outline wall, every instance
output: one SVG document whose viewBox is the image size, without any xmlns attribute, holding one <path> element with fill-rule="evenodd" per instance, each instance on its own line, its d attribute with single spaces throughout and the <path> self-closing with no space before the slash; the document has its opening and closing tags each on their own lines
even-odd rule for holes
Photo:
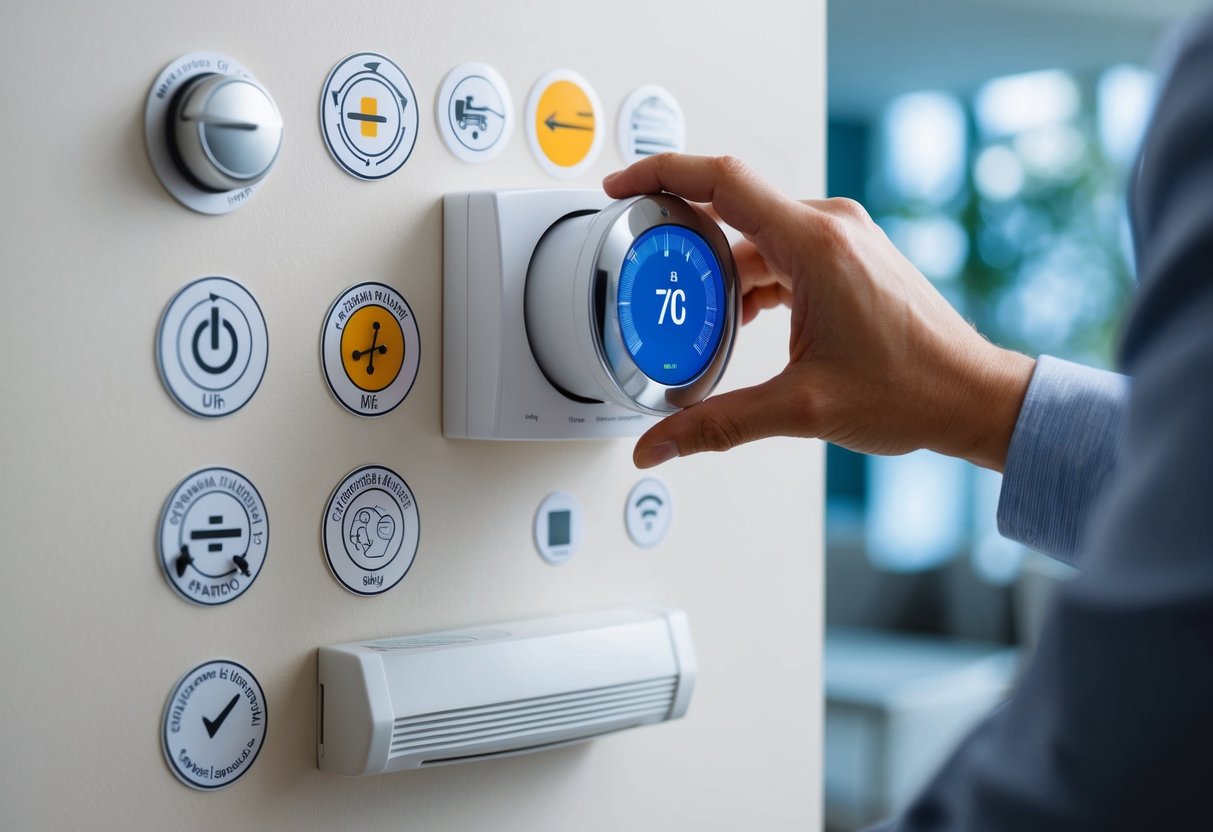
<svg viewBox="0 0 1213 832">
<path fill-rule="evenodd" d="M 662 470 L 676 503 L 673 531 L 660 548 L 640 551 L 625 538 L 623 499 L 637 478 L 627 440 L 546 444 L 454 442 L 441 437 L 441 194 L 452 190 L 558 185 L 537 167 L 519 127 L 504 155 L 485 168 L 459 164 L 442 145 L 433 124 L 433 97 L 446 70 L 463 60 L 486 60 L 504 73 L 520 113 L 531 83 L 546 69 L 569 65 L 594 83 L 612 123 L 624 95 L 642 83 L 661 83 L 677 94 L 688 117 L 691 152 L 738 154 L 789 192 L 814 197 L 823 192 L 824 2 L 707 5 L 690 0 L 662 3 L 240 3 L 224 0 L 191 6 L 128 2 L 23 4 L 6 10 L 2 34 L 5 200 L 2 242 L 6 302 L 0 308 L 3 377 L 0 512 L 6 536 L 3 559 L 0 826 L 6 829 L 123 828 L 751 829 L 813 828 L 819 819 L 822 452 L 817 442 L 768 441 L 725 455 L 679 461 Z M 528 757 L 353 780 L 322 774 L 315 767 L 315 648 L 322 644 L 568 611 L 620 602 L 658 602 L 687 609 L 700 656 L 701 678 L 687 719 Z M 142 135 L 142 107 L 150 83 L 166 62 L 195 49 L 217 49 L 241 60 L 275 96 L 288 130 L 279 165 L 252 202 L 225 218 L 197 216 L 169 199 L 149 168 Z M 211 422 L 188 416 L 171 401 L 158 380 L 152 348 L 157 321 L 166 301 L 187 281 L 209 274 L 231 275 L 262 303 L 270 333 L 269 367 L 260 391 L 242 412 Z M 164 500 L 182 476 L 206 465 L 232 465 L 258 485 L 273 529 L 265 570 L 245 596 L 220 609 L 189 606 L 168 589 L 155 560 L 155 528 Z M 194 793 L 173 780 L 159 749 L 159 718 L 178 675 L 212 655 L 233 657 L 257 672 L 268 698 L 268 737 L 255 769 L 225 792 Z M 369 278 L 402 290 L 420 321 L 423 365 L 405 404 L 379 420 L 359 419 L 336 405 L 319 374 L 317 346 L 323 314 L 344 287 Z M 385 51 L 406 69 L 424 106 L 420 139 L 405 169 L 380 184 L 355 181 L 330 161 L 316 125 L 320 85 L 336 61 L 357 50 Z M 320 516 L 332 488 L 349 470 L 367 463 L 387 464 L 406 477 L 420 504 L 423 533 L 416 562 L 403 583 L 379 598 L 360 599 L 342 590 L 328 571 L 319 542 Z M 529 537 L 533 510 L 556 487 L 573 490 L 587 507 L 590 538 L 570 564 L 551 568 L 536 556 Z M 774 314 L 744 331 L 728 384 L 750 384 L 778 369 L 786 352 L 786 319 Z M 603 155 L 577 185 L 592 186 L 621 163 L 611 133 Z"/>
</svg>

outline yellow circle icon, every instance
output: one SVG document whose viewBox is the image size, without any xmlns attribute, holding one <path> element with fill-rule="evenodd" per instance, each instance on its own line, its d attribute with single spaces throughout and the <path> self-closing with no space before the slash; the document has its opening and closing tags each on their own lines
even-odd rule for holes
<svg viewBox="0 0 1213 832">
<path fill-rule="evenodd" d="M 375 392 L 385 389 L 395 380 L 403 364 L 405 351 L 403 331 L 395 316 L 383 306 L 367 304 L 353 313 L 342 330 L 340 348 L 343 367 L 349 380 L 362 391 Z"/>
<path fill-rule="evenodd" d="M 591 152 L 598 127 L 595 121 L 595 106 L 586 90 L 570 80 L 556 80 L 543 89 L 539 97 L 534 126 L 538 146 L 547 159 L 559 167 L 570 168 L 582 162 Z"/>
</svg>

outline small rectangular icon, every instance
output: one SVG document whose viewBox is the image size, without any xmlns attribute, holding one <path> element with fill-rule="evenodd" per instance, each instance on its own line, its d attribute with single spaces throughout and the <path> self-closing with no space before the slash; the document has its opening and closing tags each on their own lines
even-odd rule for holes
<svg viewBox="0 0 1213 832">
<path fill-rule="evenodd" d="M 377 99 L 373 97 L 361 97 L 360 105 L 360 111 L 363 116 L 377 116 Z M 360 126 L 362 136 L 374 138 L 377 137 L 377 119 L 363 119 Z"/>
<path fill-rule="evenodd" d="M 553 547 L 570 545 L 571 539 L 571 512 L 566 510 L 548 512 L 548 546 Z"/>
</svg>

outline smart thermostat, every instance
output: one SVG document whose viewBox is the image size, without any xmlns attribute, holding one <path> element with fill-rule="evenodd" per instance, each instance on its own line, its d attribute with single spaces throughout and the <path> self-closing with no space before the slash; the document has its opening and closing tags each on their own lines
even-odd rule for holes
<svg viewBox="0 0 1213 832">
<path fill-rule="evenodd" d="M 571 439 L 637 435 L 658 418 L 705 399 L 720 381 L 729 360 L 739 323 L 739 283 L 729 244 L 717 224 L 697 208 L 669 194 L 646 195 L 612 202 L 600 191 L 552 190 L 456 194 L 445 197 L 444 433 L 449 437 L 508 439 Z"/>
</svg>

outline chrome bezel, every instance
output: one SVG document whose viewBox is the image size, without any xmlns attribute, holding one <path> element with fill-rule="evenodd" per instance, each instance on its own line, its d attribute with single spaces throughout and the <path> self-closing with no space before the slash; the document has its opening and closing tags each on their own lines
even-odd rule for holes
<svg viewBox="0 0 1213 832">
<path fill-rule="evenodd" d="M 708 396 L 720 380 L 736 339 L 739 322 L 740 289 L 735 262 L 727 239 L 715 221 L 699 209 L 672 195 L 657 194 L 638 197 L 609 207 L 602 218 L 609 226 L 598 236 L 601 241 L 592 259 L 593 269 L 588 295 L 592 339 L 601 367 L 620 395 L 632 406 L 654 415 L 666 415 L 700 401 Z M 617 302 L 621 269 L 628 251 L 638 237 L 651 228 L 669 224 L 681 225 L 703 237 L 711 247 L 720 265 L 725 289 L 723 331 L 715 355 L 699 374 L 684 384 L 671 386 L 654 381 L 639 368 L 626 349 L 619 321 Z"/>
</svg>

